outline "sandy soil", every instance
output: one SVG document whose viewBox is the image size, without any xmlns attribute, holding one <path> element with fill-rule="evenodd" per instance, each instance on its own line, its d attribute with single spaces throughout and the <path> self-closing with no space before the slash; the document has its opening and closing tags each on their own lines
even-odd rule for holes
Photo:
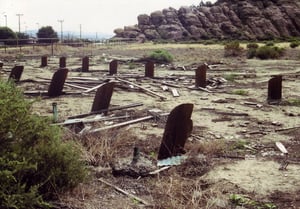
<svg viewBox="0 0 300 209">
<path fill-rule="evenodd" d="M 175 57 L 173 65 L 155 65 L 155 75 L 159 81 L 168 80 L 179 86 L 179 97 L 173 97 L 170 91 L 163 91 L 160 84 L 155 83 L 150 79 L 127 78 L 131 81 L 167 97 L 165 101 L 147 94 L 136 89 L 115 88 L 111 102 L 111 107 L 120 105 L 142 102 L 144 106 L 118 112 L 119 115 L 130 114 L 134 116 L 147 115 L 147 110 L 155 108 L 168 112 L 181 103 L 194 103 L 192 118 L 194 126 L 192 135 L 187 142 L 186 148 L 189 153 L 200 144 L 207 143 L 215 144 L 224 143 L 226 147 L 224 152 L 220 155 L 213 155 L 210 161 L 210 168 L 203 174 L 192 175 L 187 178 L 182 173 L 184 168 L 188 172 L 195 173 L 198 168 L 194 165 L 172 168 L 155 178 L 137 180 L 126 177 L 115 178 L 108 172 L 99 172 L 101 177 L 149 201 L 154 208 L 170 208 L 175 205 L 179 208 L 234 208 L 225 194 L 241 193 L 254 200 L 274 203 L 279 208 L 300 208 L 300 107 L 288 105 L 287 102 L 293 99 L 300 100 L 300 49 L 288 49 L 284 58 L 280 60 L 248 60 L 243 57 L 237 58 L 224 58 L 223 46 L 217 45 L 213 46 L 176 44 L 168 45 L 151 44 L 135 45 L 121 46 L 104 46 L 81 48 L 71 48 L 55 47 L 55 56 L 49 56 L 48 67 L 40 68 L 40 55 L 45 54 L 50 54 L 50 48 L 37 49 L 19 52 L 23 56 L 16 58 L 16 52 L 5 53 L 1 51 L 1 58 L 5 64 L 1 72 L 1 77 L 6 80 L 9 70 L 16 64 L 24 65 L 25 69 L 21 80 L 32 79 L 40 82 L 22 82 L 17 85 L 25 90 L 47 90 L 49 83 L 40 81 L 44 79 L 51 79 L 52 75 L 58 67 L 58 60 L 60 56 L 67 55 L 67 68 L 70 70 L 67 81 L 72 81 L 74 77 L 97 78 L 101 79 L 112 78 L 107 76 L 109 61 L 114 58 L 125 59 L 138 58 L 148 54 L 155 49 L 163 48 L 169 50 Z M 72 197 L 64 198 L 65 208 L 139 208 L 144 206 L 137 203 L 95 180 L 87 185 L 81 185 Z M 70 116 L 90 112 L 95 92 L 83 95 L 66 95 L 55 98 L 43 98 L 34 103 L 33 111 L 41 115 L 52 116 L 52 103 L 57 102 L 61 122 Z M 125 144 L 122 150 L 117 150 L 115 157 L 120 156 L 131 155 L 133 144 L 139 146 L 146 155 L 157 152 L 162 138 L 164 122 L 148 121 L 123 128 L 132 132 L 136 141 Z M 234 81 L 229 81 L 219 86 L 210 93 L 198 90 L 191 90 L 187 87 L 194 85 L 194 68 L 204 62 L 210 63 L 211 68 L 208 72 L 207 78 L 220 77 L 224 78 L 235 75 Z M 283 75 L 283 98 L 280 105 L 271 105 L 267 103 L 267 83 L 271 76 L 279 74 Z M 170 179 L 177 181 L 185 181 L 188 186 L 191 179 L 195 182 L 203 181 L 210 185 L 205 188 L 189 189 L 191 197 L 186 198 L 178 203 L 173 193 L 176 189 L 171 187 Z M 119 62 L 119 75 L 131 74 L 144 76 L 144 65 L 136 62 L 134 69 L 130 69 L 130 62 Z M 213 196 L 205 199 L 206 203 L 195 203 L 193 197 L 199 189 L 203 193 L 213 188 L 220 188 L 220 197 L 215 197 L 218 201 L 212 203 Z M 290 163 L 285 171 L 278 170 L 283 157 L 275 145 L 276 140 L 282 142 L 289 151 Z M 90 55 L 90 72 L 84 74 L 77 69 L 81 67 L 81 58 L 85 55 Z M 158 195 L 158 184 L 169 186 L 168 196 Z M 224 115 L 217 112 L 234 113 L 248 113 L 244 116 Z M 236 95 L 235 90 L 246 91 L 247 95 Z M 80 90 L 65 86 L 64 91 L 78 91 Z M 93 169 L 102 169 L 101 165 Z M 32 100 L 38 97 L 27 97 Z M 185 66 L 186 70 L 182 70 L 181 66 Z"/>
</svg>

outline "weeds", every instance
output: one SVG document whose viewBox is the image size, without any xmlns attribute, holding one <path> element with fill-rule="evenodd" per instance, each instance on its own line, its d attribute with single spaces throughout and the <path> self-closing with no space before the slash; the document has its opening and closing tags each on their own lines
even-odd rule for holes
<svg viewBox="0 0 300 209">
<path fill-rule="evenodd" d="M 235 79 L 239 76 L 236 74 L 227 74 L 223 76 L 227 81 L 231 81 L 231 82 L 235 81 Z"/>
<path fill-rule="evenodd" d="M 291 106 L 295 106 L 300 107 L 300 99 L 295 98 L 293 99 L 289 99 L 287 100 L 287 104 Z"/>
<path fill-rule="evenodd" d="M 225 57 L 236 56 L 240 56 L 242 54 L 243 50 L 243 48 L 241 47 L 239 42 L 235 41 L 229 43 L 227 43 L 224 48 L 225 52 L 224 55 Z"/>
<path fill-rule="evenodd" d="M 229 198 L 230 201 L 233 205 L 240 206 L 248 208 L 249 207 L 257 209 L 275 209 L 278 207 L 272 203 L 263 203 L 252 200 L 249 198 L 242 195 L 236 194 L 231 194 Z"/>
<path fill-rule="evenodd" d="M 234 90 L 232 93 L 236 95 L 244 96 L 248 96 L 249 94 L 249 92 L 245 90 Z"/>
</svg>

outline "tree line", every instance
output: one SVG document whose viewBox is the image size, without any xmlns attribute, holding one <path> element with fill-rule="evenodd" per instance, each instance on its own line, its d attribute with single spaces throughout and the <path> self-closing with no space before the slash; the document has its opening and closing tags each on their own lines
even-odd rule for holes
<svg viewBox="0 0 300 209">
<path fill-rule="evenodd" d="M 11 29 L 8 27 L 0 27 L 0 42 L 4 43 L 6 45 L 26 44 L 27 44 L 31 43 L 29 35 L 25 33 L 19 32 L 15 32 Z M 39 28 L 39 29 L 36 35 L 37 35 L 37 42 L 40 43 L 52 43 L 57 42 L 59 41 L 57 33 L 51 26 L 46 26 Z"/>
</svg>

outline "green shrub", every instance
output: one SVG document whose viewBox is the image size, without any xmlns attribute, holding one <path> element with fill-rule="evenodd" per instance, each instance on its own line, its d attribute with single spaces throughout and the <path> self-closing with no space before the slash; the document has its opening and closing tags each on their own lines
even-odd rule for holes
<svg viewBox="0 0 300 209">
<path fill-rule="evenodd" d="M 274 42 L 270 41 L 268 42 L 266 42 L 265 46 L 274 46 Z"/>
<path fill-rule="evenodd" d="M 152 52 L 149 56 L 149 58 L 157 62 L 165 63 L 169 63 L 173 61 L 173 56 L 166 50 L 158 49 L 160 50 L 156 50 Z"/>
<path fill-rule="evenodd" d="M 250 49 L 256 49 L 260 46 L 256 43 L 249 43 L 248 45 L 247 43 L 247 48 Z"/>
<path fill-rule="evenodd" d="M 276 59 L 281 57 L 282 55 L 283 57 L 284 52 L 284 48 L 267 46 L 261 46 L 263 47 L 259 47 L 256 51 L 256 55 L 255 56 L 261 59 Z"/>
<path fill-rule="evenodd" d="M 254 58 L 256 55 L 256 53 L 257 49 L 255 48 L 249 48 L 247 51 L 247 58 L 250 59 Z"/>
<path fill-rule="evenodd" d="M 61 130 L 57 127 L 50 125 L 51 121 L 49 118 L 43 118 L 31 113 L 31 103 L 25 100 L 22 94 L 13 84 L 0 81 L 0 109 L 1 113 L 0 118 L 0 195 L 0 208 L 15 208 L 19 209 L 38 208 L 47 208 L 50 206 L 45 201 L 56 198 L 60 193 L 73 188 L 84 179 L 86 172 L 84 164 L 81 160 L 79 148 L 72 143 L 67 141 L 62 141 L 60 137 Z"/>
<path fill-rule="evenodd" d="M 291 48 L 295 48 L 299 46 L 300 44 L 300 42 L 296 41 L 294 41 L 290 43 L 290 46 Z"/>
<path fill-rule="evenodd" d="M 224 54 L 226 57 L 231 56 L 240 56 L 243 50 L 243 49 L 244 48 L 240 47 L 240 43 L 236 41 L 235 41 L 225 44 L 224 48 L 225 52 Z"/>
</svg>

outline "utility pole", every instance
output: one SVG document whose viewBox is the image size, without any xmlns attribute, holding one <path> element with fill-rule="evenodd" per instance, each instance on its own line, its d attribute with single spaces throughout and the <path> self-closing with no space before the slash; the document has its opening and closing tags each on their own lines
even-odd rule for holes
<svg viewBox="0 0 300 209">
<path fill-rule="evenodd" d="M 60 21 L 61 27 L 61 44 L 63 41 L 63 24 L 64 20 L 58 20 L 59 23 Z"/>
<path fill-rule="evenodd" d="M 18 20 L 19 30 L 19 34 L 21 32 L 21 28 L 20 17 L 24 15 L 22 14 L 15 14 L 18 16 Z"/>
<path fill-rule="evenodd" d="M 80 41 L 82 38 L 82 25 L 80 23 Z"/>
<path fill-rule="evenodd" d="M 5 27 L 7 27 L 7 15 L 4 15 L 5 19 Z"/>
</svg>

